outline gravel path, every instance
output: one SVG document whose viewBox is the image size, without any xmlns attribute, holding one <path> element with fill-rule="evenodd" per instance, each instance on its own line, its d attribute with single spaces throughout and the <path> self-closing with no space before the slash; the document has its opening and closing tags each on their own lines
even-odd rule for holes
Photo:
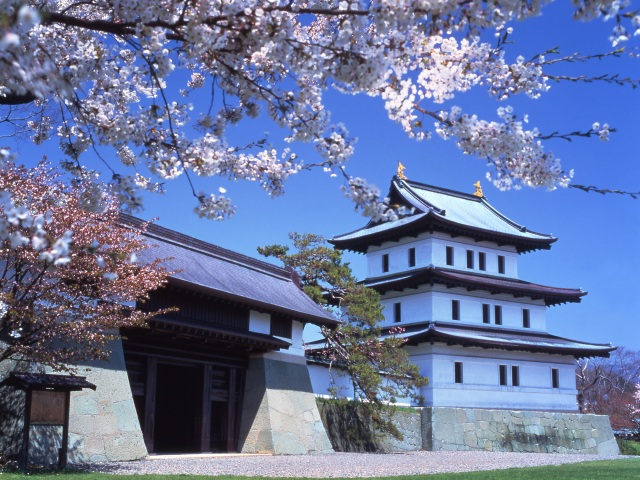
<svg viewBox="0 0 640 480">
<path fill-rule="evenodd" d="M 187 474 L 210 475 L 239 475 L 273 477 L 306 477 L 315 478 L 393 476 L 503 469 L 547 465 L 625 458 L 620 456 L 547 454 L 488 452 L 420 452 L 389 454 L 365 454 L 343 453 L 321 455 L 277 456 L 216 455 L 204 457 L 181 457 L 148 459 L 134 462 L 93 464 L 89 470 L 120 474 Z"/>
</svg>

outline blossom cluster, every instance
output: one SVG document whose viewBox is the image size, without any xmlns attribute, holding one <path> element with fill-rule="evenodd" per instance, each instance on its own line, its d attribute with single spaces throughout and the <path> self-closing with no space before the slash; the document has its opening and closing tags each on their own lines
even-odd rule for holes
<svg viewBox="0 0 640 480">
<path fill-rule="evenodd" d="M 355 208 L 365 216 L 370 217 L 374 221 L 395 221 L 404 216 L 413 212 L 405 206 L 398 207 L 389 205 L 389 198 L 380 198 L 380 191 L 378 187 L 369 183 L 365 180 L 361 178 L 349 178 L 347 186 L 342 187 L 343 192 L 346 197 L 353 201 Z"/>
<path fill-rule="evenodd" d="M 567 185 L 573 175 L 573 171 L 565 172 L 562 168 L 559 161 L 551 151 L 545 151 L 537 129 L 527 130 L 523 127 L 523 122 L 517 120 L 512 108 L 508 106 L 499 108 L 497 112 L 502 122 L 481 120 L 475 115 L 463 114 L 460 108 L 454 107 L 448 112 L 441 112 L 443 120 L 436 123 L 436 132 L 444 138 L 454 137 L 458 138 L 458 145 L 464 153 L 488 158 L 496 171 L 488 173 L 487 177 L 498 188 L 502 190 L 513 188 L 518 189 L 524 186 L 554 188 Z"/>
<path fill-rule="evenodd" d="M 57 238 L 53 238 L 46 228 L 52 221 L 51 212 L 47 210 L 33 211 L 28 204 L 21 203 L 15 204 L 9 190 L 5 189 L 0 191 L 0 243 L 5 245 L 12 249 L 23 247 L 32 248 L 42 262 L 56 266 L 67 264 L 70 260 L 70 248 L 72 241 L 72 232 L 67 230 Z M 7 149 L 0 149 L 0 168 L 7 168 L 7 163 L 14 160 L 13 155 Z"/>
<path fill-rule="evenodd" d="M 28 120 L 34 143 L 44 143 L 53 133 L 59 137 L 61 151 L 77 164 L 88 147 L 104 147 L 113 153 L 113 186 L 129 208 L 139 207 L 141 190 L 159 191 L 159 183 L 186 175 L 214 176 L 258 182 L 269 195 L 281 195 L 287 178 L 314 164 L 334 174 L 341 171 L 352 155 L 354 142 L 343 125 L 333 123 L 323 97 L 327 89 L 382 98 L 389 116 L 415 139 L 429 139 L 434 131 L 444 138 L 456 138 L 464 152 L 488 157 L 495 170 L 491 175 L 501 188 L 524 185 L 553 187 L 566 185 L 571 175 L 563 172 L 558 160 L 540 146 L 533 131 L 525 131 L 517 120 L 502 118 L 502 123 L 477 120 L 475 115 L 441 114 L 434 109 L 473 88 L 486 88 L 491 96 L 501 100 L 521 94 L 536 98 L 548 90 L 544 56 L 507 62 L 505 54 L 508 21 L 539 15 L 545 2 L 516 0 L 448 2 L 432 0 L 249 0 L 184 2 L 180 0 L 99 0 L 75 3 L 69 0 L 5 0 L 0 7 L 0 105 L 57 103 L 61 118 L 53 119 L 42 110 L 38 118 Z M 260 139 L 232 146 L 226 137 L 230 126 L 263 113 L 284 130 L 285 142 L 312 142 L 321 161 L 304 162 L 288 150 L 278 151 Z M 613 44 L 640 33 L 640 17 L 632 13 L 631 0 L 576 1 L 576 18 L 614 20 Z M 226 217 L 233 211 L 228 198 L 195 193 L 198 214 L 212 218 Z M 344 187 L 359 208 L 372 197 L 370 191 L 348 183 Z M 481 32 L 493 28 L 500 39 L 496 46 L 480 40 Z M 210 90 L 213 99 L 204 106 L 190 101 Z M 366 214 L 385 215 L 383 206 L 363 207 Z M 425 121 L 428 116 L 437 119 L 437 127 Z M 610 130 L 603 127 L 600 136 L 605 140 Z M 149 171 L 151 177 L 140 174 L 141 167 Z"/>
</svg>

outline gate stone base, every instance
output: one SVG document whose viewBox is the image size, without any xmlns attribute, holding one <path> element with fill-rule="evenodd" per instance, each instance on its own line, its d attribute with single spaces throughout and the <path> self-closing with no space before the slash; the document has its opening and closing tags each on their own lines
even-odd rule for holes
<svg viewBox="0 0 640 480">
<path fill-rule="evenodd" d="M 251 359 L 247 370 L 240 433 L 240 449 L 242 453 L 307 454 L 334 452 L 318 412 L 305 359 L 286 354 L 270 353 Z"/>
<path fill-rule="evenodd" d="M 588 414 L 530 411 L 519 411 L 434 407 L 422 408 L 422 424 L 423 446 L 424 450 L 487 450 L 491 451 L 584 454 L 601 454 L 618 455 L 619 450 L 607 416 Z"/>
</svg>

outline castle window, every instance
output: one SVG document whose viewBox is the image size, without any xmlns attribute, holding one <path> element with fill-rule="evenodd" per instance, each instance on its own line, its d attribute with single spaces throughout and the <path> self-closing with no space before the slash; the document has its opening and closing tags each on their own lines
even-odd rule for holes
<svg viewBox="0 0 640 480">
<path fill-rule="evenodd" d="M 499 382 L 500 386 L 507 386 L 507 365 L 499 365 Z"/>
<path fill-rule="evenodd" d="M 454 250 L 452 246 L 447 246 L 446 249 L 446 265 L 453 266 L 454 264 Z"/>
<path fill-rule="evenodd" d="M 467 268 L 472 269 L 474 268 L 474 251 L 472 250 L 467 250 Z"/>
<path fill-rule="evenodd" d="M 484 271 L 486 271 L 486 254 L 483 252 L 479 252 L 478 261 L 478 266 L 479 270 Z"/>
<path fill-rule="evenodd" d="M 528 309 L 523 309 L 522 312 L 522 320 L 523 328 L 530 328 L 530 310 Z"/>
<path fill-rule="evenodd" d="M 482 307 L 482 319 L 483 323 L 488 324 L 490 323 L 490 305 L 488 304 L 483 304 Z"/>
<path fill-rule="evenodd" d="M 498 273 L 501 274 L 505 274 L 505 257 L 501 255 L 498 255 Z"/>
<path fill-rule="evenodd" d="M 388 272 L 389 270 L 389 255 L 387 254 L 383 254 L 382 257 L 382 271 L 384 272 Z"/>
<path fill-rule="evenodd" d="M 511 367 L 512 373 L 512 385 L 515 386 L 520 386 L 519 367 L 520 366 L 513 366 Z"/>
<path fill-rule="evenodd" d="M 402 318 L 401 313 L 401 303 L 399 302 L 395 303 L 394 304 L 394 322 L 397 323 L 401 322 Z"/>
<path fill-rule="evenodd" d="M 498 325 L 502 325 L 502 307 L 499 305 L 495 305 L 494 310 L 494 314 L 495 324 Z"/>
<path fill-rule="evenodd" d="M 452 320 L 460 320 L 460 304 L 459 300 L 452 300 L 451 303 L 451 310 Z"/>
<path fill-rule="evenodd" d="M 291 339 L 292 337 L 292 320 L 283 316 L 272 314 L 270 321 L 270 335 Z"/>
<path fill-rule="evenodd" d="M 559 371 L 557 368 L 553 368 L 551 369 L 552 377 L 552 388 L 556 389 L 559 388 Z"/>
<path fill-rule="evenodd" d="M 463 363 L 461 362 L 455 362 L 454 365 L 454 382 L 458 384 L 462 384 L 463 382 Z"/>
<path fill-rule="evenodd" d="M 408 253 L 408 266 L 411 267 L 415 267 L 416 263 L 416 249 L 414 248 L 409 248 Z"/>
</svg>

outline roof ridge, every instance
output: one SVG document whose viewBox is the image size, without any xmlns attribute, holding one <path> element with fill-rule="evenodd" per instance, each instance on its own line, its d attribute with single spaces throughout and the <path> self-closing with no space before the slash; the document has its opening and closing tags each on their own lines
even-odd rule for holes
<svg viewBox="0 0 640 480">
<path fill-rule="evenodd" d="M 414 181 L 406 180 L 399 180 L 404 182 L 408 185 L 426 189 L 437 192 L 464 198 L 468 200 L 480 203 L 492 213 L 512 226 L 520 231 L 538 235 L 549 238 L 556 238 L 552 235 L 534 231 L 527 228 L 527 227 L 516 222 L 497 210 L 494 206 L 490 204 L 488 198 L 485 196 L 480 197 L 473 194 L 436 186 Z M 435 210 L 439 210 L 444 212 L 444 210 L 434 206 L 431 207 Z M 432 205 L 427 202 L 422 203 L 426 203 L 430 206 Z"/>
<path fill-rule="evenodd" d="M 198 252 L 232 263 L 268 274 L 279 277 L 287 281 L 292 281 L 290 272 L 283 268 L 261 260 L 236 252 L 205 241 L 156 224 L 151 223 L 127 214 L 120 213 L 120 221 L 125 224 L 134 228 L 139 228 L 145 223 L 149 224 L 143 235 L 153 238 L 155 238 Z"/>
<path fill-rule="evenodd" d="M 465 197 L 471 200 L 476 201 L 480 201 L 481 197 L 476 196 L 473 194 L 433 185 L 428 184 L 411 180 L 401 180 L 412 186 L 425 187 L 434 191 L 439 191 L 445 193 L 449 193 L 457 195 L 455 196 Z"/>
</svg>

